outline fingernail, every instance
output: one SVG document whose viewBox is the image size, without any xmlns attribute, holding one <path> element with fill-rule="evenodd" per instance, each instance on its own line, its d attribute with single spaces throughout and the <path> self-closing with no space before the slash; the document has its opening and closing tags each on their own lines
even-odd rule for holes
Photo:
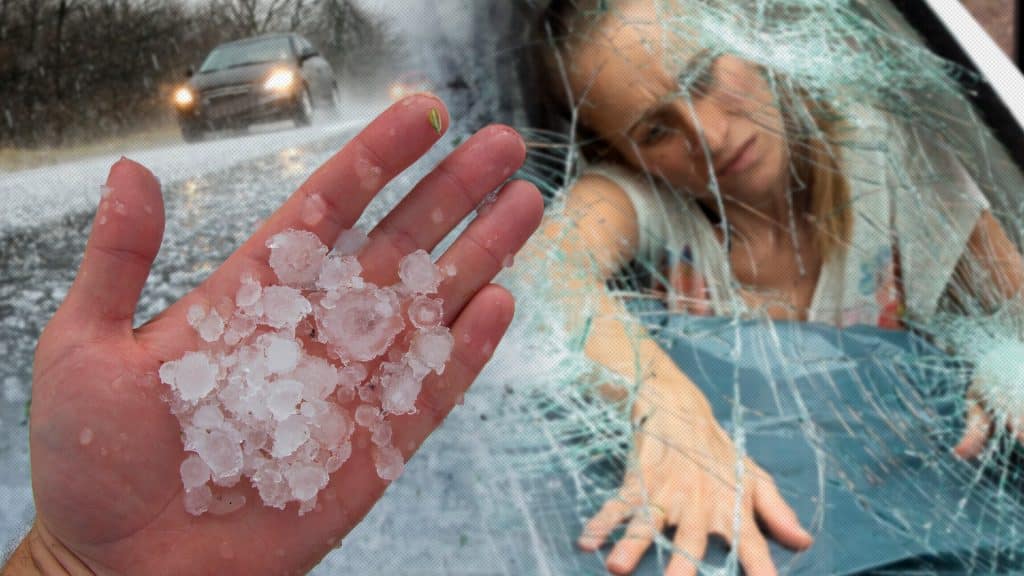
<svg viewBox="0 0 1024 576">
<path fill-rule="evenodd" d="M 501 125 L 496 131 L 496 138 L 510 138 L 515 140 L 517 144 L 517 148 L 523 153 L 525 154 L 525 143 L 521 135 L 515 129 L 508 126 Z"/>
<path fill-rule="evenodd" d="M 440 98 L 428 92 L 419 92 L 406 96 L 397 102 L 399 105 L 405 108 L 411 107 L 415 103 L 424 99 L 425 98 L 440 101 Z"/>
<path fill-rule="evenodd" d="M 428 120 L 431 126 L 438 135 L 441 135 L 443 130 L 442 121 L 441 117 L 440 112 L 437 108 L 431 108 L 428 114 Z"/>
<path fill-rule="evenodd" d="M 623 552 L 613 552 L 607 559 L 607 566 L 614 571 L 619 572 L 628 570 L 628 564 L 627 553 Z"/>
</svg>

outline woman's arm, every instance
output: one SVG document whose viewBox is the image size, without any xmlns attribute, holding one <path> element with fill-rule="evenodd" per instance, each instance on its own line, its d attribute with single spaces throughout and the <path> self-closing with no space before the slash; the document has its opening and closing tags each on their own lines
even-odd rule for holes
<svg viewBox="0 0 1024 576">
<path fill-rule="evenodd" d="M 955 271 L 955 279 L 957 284 L 966 288 L 970 294 L 988 310 L 995 309 L 1008 300 L 1019 296 L 1024 285 L 1024 259 L 999 222 L 987 209 L 981 215 L 968 241 L 967 248 Z"/>
<path fill-rule="evenodd" d="M 968 240 L 968 246 L 955 271 L 955 284 L 961 286 L 987 310 L 996 310 L 1009 299 L 1020 298 L 1024 285 L 1024 259 L 999 222 L 989 211 L 984 211 Z M 993 418 L 983 399 L 973 388 L 968 393 L 968 410 L 964 434 L 954 450 L 961 458 L 974 458 L 983 451 L 993 433 Z M 1015 431 L 1019 441 L 1024 442 L 1024 428 Z M 1016 415 L 1018 420 L 1024 420 L 1024 415 Z"/>
<path fill-rule="evenodd" d="M 605 289 L 605 281 L 633 256 L 638 234 L 636 214 L 626 193 L 611 181 L 599 176 L 583 177 L 569 193 L 565 207 L 568 224 L 556 217 L 550 218 L 543 230 L 571 260 L 590 258 L 589 266 L 563 266 L 551 271 L 566 295 L 588 292 L 598 294 L 598 314 L 592 319 L 584 350 L 589 357 L 639 386 L 630 414 L 634 422 L 642 422 L 636 435 L 630 467 L 617 497 L 610 499 L 585 527 L 578 544 L 585 550 L 597 550 L 616 526 L 627 521 L 627 538 L 620 539 L 606 558 L 609 570 L 621 574 L 633 571 L 656 534 L 667 526 L 677 526 L 674 544 L 681 553 L 674 556 L 665 573 L 687 573 L 694 570 L 693 558 L 703 558 L 709 533 L 733 536 L 736 514 L 740 513 L 739 557 L 748 574 L 773 573 L 770 551 L 755 517 L 760 518 L 767 532 L 790 548 L 806 548 L 813 541 L 777 489 L 771 477 L 748 458 L 740 458 L 726 432 L 716 423 L 706 397 L 656 342 Z M 627 390 L 608 384 L 602 390 L 603 395 L 618 402 L 628 398 Z M 743 461 L 745 472 L 742 483 L 736 480 L 738 462 Z M 739 484 L 745 496 L 738 511 L 736 497 Z"/>
<path fill-rule="evenodd" d="M 605 288 L 607 280 L 633 257 L 639 239 L 636 213 L 629 198 L 618 185 L 602 176 L 587 175 L 581 178 L 570 192 L 566 200 L 564 218 L 549 218 L 543 228 L 549 242 L 556 242 L 559 250 L 577 262 L 588 259 L 583 265 L 554 267 L 550 272 L 559 276 L 557 284 L 566 288 L 562 293 L 568 296 L 581 293 L 596 294 L 598 312 L 591 320 L 585 348 L 588 357 L 641 387 L 641 394 L 634 405 L 634 413 L 650 407 L 642 388 L 656 385 L 661 393 L 672 392 L 673 397 L 686 403 L 689 408 L 698 409 L 710 415 L 710 408 L 703 394 L 679 368 L 643 327 L 637 323 L 620 300 L 612 296 Z M 609 384 L 601 389 L 608 400 L 623 401 L 628 393 L 623 388 Z"/>
</svg>

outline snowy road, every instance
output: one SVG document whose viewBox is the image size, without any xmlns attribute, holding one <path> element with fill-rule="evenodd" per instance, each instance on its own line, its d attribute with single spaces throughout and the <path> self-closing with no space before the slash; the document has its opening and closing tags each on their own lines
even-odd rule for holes
<svg viewBox="0 0 1024 576">
<path fill-rule="evenodd" d="M 327 140 L 364 123 L 376 110 L 372 108 L 358 118 L 334 119 L 300 129 L 292 129 L 290 123 L 267 125 L 242 136 L 221 138 L 192 144 L 183 143 L 154 149 L 123 152 L 133 159 L 147 166 L 167 185 L 194 178 L 267 155 Z M 69 214 L 91 210 L 99 202 L 99 186 L 104 180 L 110 166 L 121 154 L 113 154 L 52 166 L 48 166 L 5 174 L 0 177 L 0 231 L 16 227 L 31 226 Z"/>
</svg>

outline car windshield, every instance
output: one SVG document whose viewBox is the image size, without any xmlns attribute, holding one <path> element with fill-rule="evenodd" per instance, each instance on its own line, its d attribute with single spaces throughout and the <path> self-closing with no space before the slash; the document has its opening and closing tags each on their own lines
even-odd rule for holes
<svg viewBox="0 0 1024 576">
<path fill-rule="evenodd" d="M 209 55 L 200 68 L 201 73 L 215 71 L 247 65 L 288 59 L 292 56 L 287 36 L 225 45 L 218 47 Z"/>
</svg>

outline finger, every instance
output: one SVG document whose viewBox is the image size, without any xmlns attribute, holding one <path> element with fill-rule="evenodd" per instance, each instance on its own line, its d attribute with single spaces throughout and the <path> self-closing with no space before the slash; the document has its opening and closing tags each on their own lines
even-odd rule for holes
<svg viewBox="0 0 1024 576">
<path fill-rule="evenodd" d="M 453 265 L 457 275 L 440 284 L 439 295 L 444 303 L 444 313 L 446 323 L 456 317 L 480 287 L 488 283 L 509 262 L 507 258 L 516 253 L 540 224 L 543 213 L 543 200 L 536 186 L 526 181 L 516 180 L 504 186 L 493 207 L 477 217 L 439 259 L 438 264 L 443 269 Z"/>
<path fill-rule="evenodd" d="M 684 520 L 677 525 L 674 540 L 676 550 L 665 571 L 665 576 L 697 576 L 699 563 L 703 558 L 706 551 L 708 539 L 708 526 L 704 522 L 695 521 L 698 517 L 695 510 L 689 510 Z"/>
<path fill-rule="evenodd" d="M 451 327 L 455 345 L 451 357 L 442 374 L 426 378 L 416 405 L 418 413 L 388 417 L 392 430 L 391 445 L 400 451 L 404 460 L 408 461 L 422 443 L 457 403 L 489 358 L 479 347 L 471 344 L 487 341 L 497 342 L 503 335 L 514 314 L 514 299 L 503 287 L 489 284 L 477 293 Z M 330 503 L 331 515 L 313 516 L 326 522 L 324 531 L 336 537 L 358 522 L 388 486 L 388 482 L 381 479 L 375 466 L 377 450 L 371 443 L 370 435 L 363 427 L 355 431 L 352 455 L 341 470 L 333 475 L 324 501 Z"/>
<path fill-rule="evenodd" d="M 748 515 L 744 520 L 744 530 L 741 534 L 739 545 L 739 558 L 745 572 L 748 576 L 773 576 L 777 574 L 767 541 L 758 530 L 752 515 Z"/>
<path fill-rule="evenodd" d="M 754 492 L 754 504 L 755 512 L 765 525 L 770 535 L 780 543 L 792 549 L 801 550 L 808 548 L 813 542 L 813 536 L 803 528 L 796 513 L 781 495 L 773 479 L 761 469 L 756 468 L 757 482 Z"/>
<path fill-rule="evenodd" d="M 961 458 L 968 459 L 977 457 L 984 449 L 991 434 L 993 422 L 991 418 L 980 403 L 972 402 L 968 410 L 964 434 L 954 450 L 955 454 Z"/>
<path fill-rule="evenodd" d="M 655 536 L 663 530 L 666 518 L 663 512 L 648 508 L 634 515 L 629 523 L 623 536 L 615 546 L 607 558 L 606 565 L 611 572 L 618 574 L 627 574 L 634 570 L 651 544 Z"/>
<path fill-rule="evenodd" d="M 520 166 L 525 158 L 525 146 L 520 136 L 511 128 L 496 125 L 487 127 L 476 134 L 443 161 L 416 186 L 370 233 L 371 241 L 361 256 L 370 281 L 379 284 L 390 284 L 397 281 L 395 270 L 401 258 L 418 249 L 430 251 L 468 214 L 478 206 L 485 195 L 497 188 Z"/>
<path fill-rule="evenodd" d="M 709 292 L 706 281 L 703 275 L 698 274 L 694 272 L 696 277 L 694 281 L 695 287 L 695 304 L 694 315 L 707 316 L 713 315 L 710 305 Z"/>
<path fill-rule="evenodd" d="M 416 405 L 417 413 L 398 416 L 392 418 L 393 443 L 408 459 L 429 435 L 444 419 L 456 404 L 461 403 L 463 395 L 487 362 L 511 321 L 514 313 L 514 300 L 507 290 L 497 285 L 488 285 L 478 292 L 451 326 L 454 344 L 451 357 L 442 374 L 426 377 Z"/>
<path fill-rule="evenodd" d="M 436 111 L 441 120 L 441 133 L 446 130 L 449 122 L 447 112 L 442 102 L 432 95 L 418 94 L 404 99 L 388 108 L 340 151 L 319 168 L 292 195 L 203 285 L 211 302 L 234 294 L 238 287 L 238 279 L 246 272 L 272 277 L 267 264 L 269 249 L 266 245 L 267 240 L 279 232 L 293 228 L 314 232 L 328 247 L 333 244 L 341 230 L 352 227 L 370 201 L 385 185 L 428 151 L 441 136 L 430 123 L 431 111 Z"/>
<path fill-rule="evenodd" d="M 111 167 L 99 207 L 93 221 L 93 226 L 77 276 L 58 315 L 61 319 L 75 321 L 77 330 L 94 328 L 130 332 L 137 302 L 161 243 L 164 229 L 164 215 L 160 184 L 150 171 L 138 163 L 122 158 Z"/>
<path fill-rule="evenodd" d="M 630 515 L 632 506 L 620 498 L 614 498 L 607 501 L 597 513 L 585 525 L 577 543 L 580 548 L 586 551 L 597 551 L 605 541 L 610 533 Z"/>
</svg>

